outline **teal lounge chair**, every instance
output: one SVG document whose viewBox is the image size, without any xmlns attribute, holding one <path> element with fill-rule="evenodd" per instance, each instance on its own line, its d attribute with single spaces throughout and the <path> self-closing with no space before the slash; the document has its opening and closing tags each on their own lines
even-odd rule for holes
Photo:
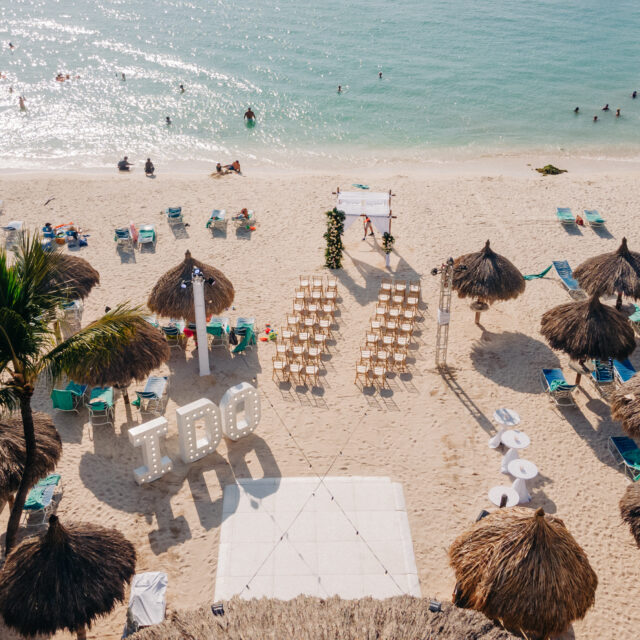
<svg viewBox="0 0 640 640">
<path fill-rule="evenodd" d="M 170 207 L 165 210 L 166 216 L 167 214 L 167 219 L 170 225 L 177 224 L 182 224 L 183 220 L 182 207 Z"/>
<path fill-rule="evenodd" d="M 542 369 L 541 374 L 541 383 L 543 389 L 558 406 L 574 406 L 575 403 L 571 394 L 576 387 L 576 385 L 572 385 L 567 382 L 561 369 Z"/>
<path fill-rule="evenodd" d="M 207 334 L 212 337 L 211 344 L 212 347 L 223 346 L 229 347 L 229 320 L 225 317 L 212 317 L 207 324 Z"/>
<path fill-rule="evenodd" d="M 563 225 L 572 225 L 576 223 L 576 220 L 572 213 L 570 208 L 558 207 L 556 212 L 557 218 Z"/>
<path fill-rule="evenodd" d="M 593 360 L 594 368 L 591 372 L 591 378 L 600 393 L 605 396 L 611 391 L 614 385 L 614 370 L 611 361 L 604 363 L 598 360 Z"/>
<path fill-rule="evenodd" d="M 134 244 L 130 229 L 126 227 L 115 229 L 114 234 L 114 240 L 116 243 L 116 247 L 124 246 L 128 247 L 133 248 Z"/>
<path fill-rule="evenodd" d="M 140 227 L 138 234 L 138 248 L 141 249 L 143 245 L 151 245 L 154 249 L 157 241 L 157 237 L 156 228 L 154 224 L 145 224 Z"/>
<path fill-rule="evenodd" d="M 79 414 L 79 407 L 84 405 L 86 397 L 87 385 L 79 385 L 72 381 L 67 384 L 64 390 L 56 389 L 52 390 L 51 396 L 53 408 L 60 411 L 74 411 Z"/>
<path fill-rule="evenodd" d="M 592 227 L 597 227 L 605 225 L 605 220 L 601 217 L 597 210 L 584 210 L 585 218 L 588 224 Z"/>
<path fill-rule="evenodd" d="M 609 449 L 612 456 L 617 463 L 624 466 L 625 473 L 628 473 L 631 478 L 634 482 L 640 479 L 640 449 L 634 440 L 625 436 L 610 436 L 608 443 Z"/>
<path fill-rule="evenodd" d="M 45 525 L 48 517 L 53 510 L 54 506 L 54 497 L 60 498 L 63 491 L 61 479 L 61 475 L 53 473 L 40 480 L 30 491 L 25 502 L 23 510 L 24 514 L 24 525 L 28 527 Z"/>
<path fill-rule="evenodd" d="M 227 226 L 226 209 L 218 210 L 220 209 L 214 209 L 211 214 L 206 224 L 206 228 L 213 230 L 219 227 L 226 230 Z"/>
<path fill-rule="evenodd" d="M 91 423 L 94 425 L 113 424 L 114 420 L 114 412 L 113 387 L 97 387 L 92 389 L 89 401 L 87 405 L 89 410 Z"/>
<path fill-rule="evenodd" d="M 613 362 L 614 374 L 617 381 L 621 384 L 629 380 L 637 373 L 633 365 L 629 360 L 630 359 L 626 359 L 622 361 L 614 360 Z"/>
<path fill-rule="evenodd" d="M 562 283 L 573 298 L 578 299 L 582 299 L 586 298 L 586 294 L 580 287 L 577 281 L 573 276 L 573 272 L 567 260 L 561 261 L 553 261 L 552 264 Z"/>
<path fill-rule="evenodd" d="M 235 334 L 241 338 L 239 344 L 233 349 L 233 353 L 235 354 L 244 352 L 246 349 L 255 345 L 256 341 L 255 318 L 238 318 L 236 325 L 234 329 Z"/>
<path fill-rule="evenodd" d="M 636 333 L 640 333 L 640 305 L 634 304 L 635 309 L 634 313 L 629 316 L 629 320 L 631 323 Z"/>
<path fill-rule="evenodd" d="M 143 391 L 136 391 L 137 399 L 133 404 L 138 407 L 141 413 L 152 413 L 156 415 L 161 415 L 164 409 L 167 397 L 168 381 L 168 377 L 150 376 L 147 380 Z"/>
</svg>

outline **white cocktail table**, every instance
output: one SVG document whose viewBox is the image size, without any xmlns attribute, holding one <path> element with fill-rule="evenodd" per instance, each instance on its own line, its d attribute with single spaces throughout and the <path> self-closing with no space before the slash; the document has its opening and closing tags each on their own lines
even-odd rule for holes
<svg viewBox="0 0 640 640">
<path fill-rule="evenodd" d="M 502 458 L 501 469 L 501 473 L 509 473 L 508 469 L 508 465 L 511 461 L 519 458 L 518 454 L 518 450 L 528 447 L 530 444 L 530 439 L 524 432 L 513 429 L 502 432 L 501 443 L 508 447 L 508 450 Z"/>
<path fill-rule="evenodd" d="M 538 471 L 537 467 L 533 462 L 523 459 L 517 459 L 511 461 L 508 465 L 508 472 L 517 479 L 512 484 L 513 489 L 518 493 L 519 499 L 519 503 L 525 503 L 530 501 L 531 497 L 527 488 L 526 480 L 534 478 L 538 475 Z"/>
<path fill-rule="evenodd" d="M 503 496 L 507 497 L 506 507 L 511 507 L 517 505 L 520 500 L 519 494 L 517 492 L 513 487 L 507 486 L 496 486 L 489 489 L 488 496 L 490 501 L 497 506 L 500 506 Z"/>
<path fill-rule="evenodd" d="M 518 413 L 511 409 L 505 408 L 500 408 L 493 412 L 493 420 L 502 426 L 496 434 L 489 439 L 489 447 L 493 449 L 497 448 L 501 443 L 501 437 L 505 430 L 503 427 L 508 426 L 510 427 L 515 426 L 520 423 L 520 417 Z"/>
</svg>

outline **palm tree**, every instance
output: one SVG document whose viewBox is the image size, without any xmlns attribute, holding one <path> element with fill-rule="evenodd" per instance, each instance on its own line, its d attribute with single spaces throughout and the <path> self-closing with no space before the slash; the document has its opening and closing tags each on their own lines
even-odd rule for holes
<svg viewBox="0 0 640 640">
<path fill-rule="evenodd" d="M 61 254 L 43 249 L 39 235 L 23 234 L 12 261 L 5 249 L 0 249 L 0 411 L 20 411 L 26 447 L 25 467 L 8 523 L 5 546 L 6 554 L 14 547 L 24 503 L 32 480 L 30 470 L 35 462 L 36 442 L 31 402 L 35 385 L 40 375 L 52 383 L 62 376 L 78 371 L 78 363 L 87 362 L 89 367 L 96 362 L 96 357 L 102 354 L 105 362 L 109 361 L 111 352 L 125 348 L 135 333 L 135 329 L 144 320 L 140 309 L 121 305 L 67 339 L 57 343 L 53 327 L 62 303 L 69 300 L 73 283 L 60 276 L 64 271 Z"/>
</svg>

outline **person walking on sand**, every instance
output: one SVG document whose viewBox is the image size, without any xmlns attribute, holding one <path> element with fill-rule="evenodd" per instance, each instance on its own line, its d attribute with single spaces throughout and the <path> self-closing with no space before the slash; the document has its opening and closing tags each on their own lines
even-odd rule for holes
<svg viewBox="0 0 640 640">
<path fill-rule="evenodd" d="M 362 239 L 363 241 L 365 240 L 367 235 L 367 231 L 369 231 L 368 235 L 374 237 L 375 237 L 373 230 L 371 219 L 370 220 L 369 216 L 365 215 L 364 218 L 363 222 L 364 230 L 364 234 Z"/>
</svg>

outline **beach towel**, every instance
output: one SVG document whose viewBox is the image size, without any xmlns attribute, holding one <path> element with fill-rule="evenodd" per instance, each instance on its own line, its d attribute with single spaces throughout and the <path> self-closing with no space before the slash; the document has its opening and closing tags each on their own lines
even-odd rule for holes
<svg viewBox="0 0 640 640">
<path fill-rule="evenodd" d="M 245 327 L 245 331 L 240 342 L 233 350 L 234 354 L 243 352 L 250 344 L 255 344 L 256 340 L 254 334 L 253 329 L 249 327 Z"/>
<path fill-rule="evenodd" d="M 369 189 L 369 186 L 363 184 L 354 183 L 352 186 L 360 189 L 367 190 Z"/>
<path fill-rule="evenodd" d="M 523 276 L 525 280 L 530 280 L 542 278 L 549 272 L 553 265 L 551 265 L 538 274 L 528 275 Z"/>
<path fill-rule="evenodd" d="M 569 391 L 577 386 L 569 384 L 564 381 L 560 380 L 552 380 L 549 386 L 549 392 L 562 391 Z"/>
</svg>

